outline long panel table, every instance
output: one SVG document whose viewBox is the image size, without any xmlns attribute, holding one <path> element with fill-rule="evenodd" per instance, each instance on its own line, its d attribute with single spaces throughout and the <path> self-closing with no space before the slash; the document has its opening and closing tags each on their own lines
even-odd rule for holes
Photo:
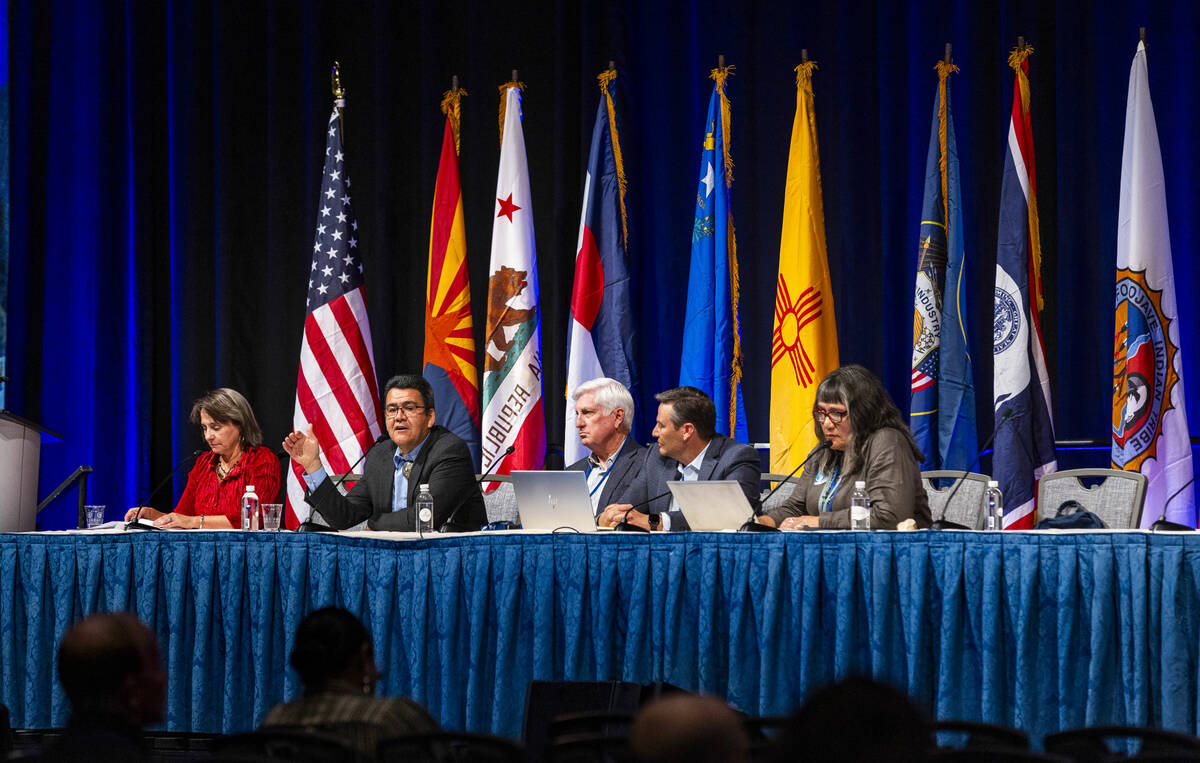
<svg viewBox="0 0 1200 763">
<path fill-rule="evenodd" d="M 1035 738 L 1059 729 L 1104 723 L 1152 725 L 1195 734 L 1200 730 L 1200 535 L 1123 532 L 818 532 L 763 534 L 485 534 L 397 540 L 386 536 L 192 531 L 188 532 L 0 534 L 0 699 L 9 706 L 15 728 L 60 726 L 68 710 L 55 670 L 56 645 L 72 621 L 99 610 L 131 610 L 157 631 L 169 674 L 167 730 L 235 732 L 253 728 L 270 707 L 300 690 L 287 661 L 296 625 L 309 610 L 336 603 L 360 615 L 371 631 L 383 676 L 379 694 L 412 696 L 449 728 L 519 735 L 526 685 L 533 679 L 659 681 L 716 694 L 750 714 L 786 714 L 813 688 L 839 677 L 863 672 L 903 687 L 937 717 L 981 720 L 1026 728 Z"/>
</svg>

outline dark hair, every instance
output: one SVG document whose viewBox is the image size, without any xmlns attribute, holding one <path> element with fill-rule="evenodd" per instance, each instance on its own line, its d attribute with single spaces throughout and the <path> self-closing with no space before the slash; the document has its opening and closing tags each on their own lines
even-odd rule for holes
<svg viewBox="0 0 1200 763">
<path fill-rule="evenodd" d="M 240 432 L 240 442 L 243 452 L 262 444 L 262 434 L 249 402 L 242 394 L 230 388 L 220 388 L 207 392 L 195 401 L 190 416 L 191 423 L 199 424 L 201 411 L 205 412 L 216 422 L 237 426 Z"/>
<path fill-rule="evenodd" d="M 386 383 L 383 394 L 383 400 L 386 401 L 387 395 L 394 389 L 410 389 L 419 392 L 422 398 L 423 404 L 427 409 L 431 410 L 435 408 L 434 392 L 430 383 L 423 376 L 412 374 L 402 374 L 391 377 Z"/>
<path fill-rule="evenodd" d="M 859 365 L 846 365 L 831 372 L 820 382 L 814 399 L 820 403 L 838 403 L 847 406 L 851 428 L 851 448 L 844 454 L 846 473 L 854 473 L 863 461 L 868 440 L 875 431 L 885 428 L 894 428 L 905 436 L 918 463 L 924 462 L 924 457 L 912 436 L 906 422 L 879 379 L 869 370 Z M 833 460 L 839 457 L 836 452 L 828 451 L 823 456 L 822 469 L 832 465 Z M 820 424 L 814 420 L 814 431 L 819 442 L 825 439 Z"/>
<path fill-rule="evenodd" d="M 715 405 L 711 398 L 700 389 L 690 386 L 684 386 L 667 390 L 655 395 L 656 402 L 672 405 L 671 419 L 674 426 L 678 427 L 685 423 L 692 423 L 700 437 L 705 440 L 711 440 L 715 435 L 716 412 Z"/>
<path fill-rule="evenodd" d="M 299 675 L 308 693 L 322 690 L 330 680 L 344 672 L 359 654 L 364 644 L 370 644 L 370 637 L 366 629 L 358 618 L 347 610 L 337 607 L 328 607 L 311 612 L 299 624 L 289 662 Z"/>
<path fill-rule="evenodd" d="M 101 706 L 117 695 L 128 677 L 140 674 L 146 667 L 145 642 L 153 637 L 142 623 L 128 613 L 107 613 L 84 619 L 70 628 L 61 641 L 57 658 L 59 679 L 74 710 Z"/>
</svg>

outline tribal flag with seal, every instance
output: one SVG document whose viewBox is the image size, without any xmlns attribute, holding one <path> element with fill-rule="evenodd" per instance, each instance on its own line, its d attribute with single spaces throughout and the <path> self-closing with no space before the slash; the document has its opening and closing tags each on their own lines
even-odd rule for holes
<svg viewBox="0 0 1200 763">
<path fill-rule="evenodd" d="M 493 225 L 485 339 L 481 473 L 507 474 L 514 470 L 543 469 L 545 460 L 546 440 L 542 394 L 542 368 L 538 282 L 531 194 L 522 122 L 522 84 L 514 81 L 501 86 L 501 111 L 502 139 Z"/>
<path fill-rule="evenodd" d="M 1013 103 L 1008 132 L 1000 201 L 994 298 L 993 391 L 995 438 L 992 473 L 1004 495 L 1004 529 L 1034 529 L 1037 480 L 1057 469 L 1049 381 L 1044 355 L 1040 314 L 1043 304 L 1041 280 L 1041 250 L 1037 207 L 1036 180 L 1028 72 L 1032 47 L 1021 43 L 1008 59 L 1015 72 Z"/>
<path fill-rule="evenodd" d="M 732 163 L 730 153 L 730 105 L 725 93 L 726 81 L 733 66 L 712 69 L 710 76 L 714 83 L 706 118 L 695 207 L 681 362 L 680 385 L 697 387 L 711 397 L 716 406 L 716 431 L 742 442 L 749 442 L 741 389 L 742 361 L 738 312 L 739 282 L 735 232 L 731 209 Z"/>
<path fill-rule="evenodd" d="M 914 306 L 913 348 L 911 368 L 910 429 L 925 458 L 922 470 L 953 469 L 970 469 L 977 450 L 973 372 L 968 347 L 964 313 L 965 287 L 964 271 L 965 249 L 963 241 L 959 163 L 948 89 L 948 76 L 959 69 L 947 60 L 937 62 L 938 78 L 925 176 Z"/>
<path fill-rule="evenodd" d="M 817 386 L 826 374 L 840 366 L 832 290 L 828 266 L 812 76 L 816 63 L 808 60 L 797 67 L 797 98 L 788 159 L 771 357 L 770 463 L 772 472 L 788 473 L 817 442 L 811 418 Z"/>
<path fill-rule="evenodd" d="M 431 219 L 426 297 L 423 375 L 433 387 L 438 422 L 462 439 L 468 446 L 476 463 L 480 458 L 480 401 L 466 252 L 465 228 L 458 156 L 461 98 L 467 91 L 456 88 L 444 94 L 442 106 L 446 119 Z"/>
<path fill-rule="evenodd" d="M 307 309 L 301 346 L 293 429 L 303 431 L 310 426 L 320 446 L 322 463 L 328 475 L 345 474 L 382 432 L 378 390 L 369 322 L 365 303 L 363 271 L 357 237 L 357 224 L 351 205 L 350 182 L 345 165 L 341 133 L 343 101 L 339 95 L 329 119 L 323 173 L 308 286 Z M 293 529 L 309 518 L 310 508 L 306 502 L 302 467 L 292 459 L 288 475 L 286 525 Z"/>
<path fill-rule="evenodd" d="M 571 395 L 580 384 L 602 376 L 614 379 L 633 391 L 636 385 L 635 337 L 628 267 L 628 240 L 625 203 L 626 181 L 619 139 L 619 123 L 613 96 L 617 74 L 614 68 L 598 75 L 601 92 L 590 149 L 576 256 L 568 338 L 567 397 L 564 436 L 564 461 L 569 465 L 588 455 L 578 436 Z"/>
<path fill-rule="evenodd" d="M 1182 359 L 1162 159 L 1149 87 L 1145 44 L 1140 42 L 1132 64 L 1128 89 L 1118 216 L 1111 460 L 1113 468 L 1142 472 L 1149 479 L 1141 525 L 1147 527 L 1165 513 L 1166 520 L 1195 528 L 1197 518 L 1191 485 L 1192 455 L 1184 402 Z"/>
</svg>

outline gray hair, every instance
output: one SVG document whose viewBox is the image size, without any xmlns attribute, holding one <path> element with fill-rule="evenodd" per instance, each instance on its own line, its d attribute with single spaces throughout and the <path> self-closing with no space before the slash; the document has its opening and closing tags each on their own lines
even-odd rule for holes
<svg viewBox="0 0 1200 763">
<path fill-rule="evenodd" d="M 213 420 L 223 424 L 231 424 L 237 426 L 240 432 L 240 444 L 243 451 L 260 446 L 262 442 L 262 434 L 249 402 L 242 394 L 230 388 L 220 388 L 206 393 L 195 401 L 189 419 L 194 423 L 200 423 L 200 415 L 202 411 L 207 413 Z"/>
<path fill-rule="evenodd" d="M 630 431 L 634 413 L 634 401 L 632 395 L 624 385 L 611 378 L 601 377 L 584 382 L 575 388 L 571 395 L 571 402 L 576 404 L 581 396 L 591 393 L 594 397 L 596 403 L 606 414 L 610 414 L 617 409 L 622 409 L 625 417 L 619 430 L 626 433 Z"/>
</svg>

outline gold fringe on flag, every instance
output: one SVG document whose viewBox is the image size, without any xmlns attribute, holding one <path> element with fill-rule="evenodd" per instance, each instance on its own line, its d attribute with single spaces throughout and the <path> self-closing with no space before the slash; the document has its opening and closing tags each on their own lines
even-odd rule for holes
<svg viewBox="0 0 1200 763">
<path fill-rule="evenodd" d="M 730 392 L 730 437 L 736 425 L 737 393 L 742 377 L 742 350 L 740 340 L 740 323 L 738 307 L 740 300 L 740 277 L 737 257 L 735 229 L 730 209 L 727 228 L 727 253 L 730 276 L 731 308 L 733 327 L 733 355 L 731 363 Z M 710 77 L 715 83 L 720 97 L 725 187 L 731 189 L 733 180 L 733 164 L 730 147 L 731 129 L 730 104 L 725 92 L 725 84 L 729 75 L 733 73 L 734 65 L 711 69 Z"/>
<path fill-rule="evenodd" d="M 945 226 L 947 238 L 949 237 L 950 220 L 948 210 L 948 117 L 947 94 L 947 81 L 949 74 L 960 71 L 957 66 L 947 61 L 939 61 L 936 66 L 939 79 L 939 110 L 938 114 L 939 126 L 939 167 L 941 179 L 943 210 L 943 222 Z"/>
<path fill-rule="evenodd" d="M 460 154 L 461 99 L 461 97 L 469 95 L 465 89 L 460 88 L 456 90 L 449 90 L 444 93 L 441 103 L 441 111 L 449 119 L 455 143 L 456 156 Z"/>
<path fill-rule="evenodd" d="M 600 88 L 606 100 L 612 144 L 612 148 L 618 176 L 619 200 L 621 213 L 624 249 L 628 250 L 627 214 L 625 199 L 627 184 L 615 115 L 615 108 L 612 96 L 608 88 L 609 83 L 617 78 L 617 71 L 614 67 L 599 74 L 597 78 L 600 84 Z"/>
<path fill-rule="evenodd" d="M 1031 184 L 1029 191 L 1028 228 L 1029 226 L 1031 269 L 1030 278 L 1039 313 L 1044 309 L 1044 301 L 1041 276 L 1040 228 L 1036 200 L 1036 192 Z M 1015 72 L 1021 103 L 1021 116 L 1024 121 L 1030 122 L 1030 92 L 1026 60 L 1035 52 L 1031 45 L 1025 44 L 1016 47 L 1009 53 L 1008 64 Z"/>
<path fill-rule="evenodd" d="M 500 92 L 499 117 L 499 121 L 500 143 L 502 148 L 506 112 L 507 90 L 510 88 L 515 87 L 523 91 L 525 87 L 524 83 L 519 81 L 510 81 L 498 87 Z"/>
<path fill-rule="evenodd" d="M 811 80 L 813 71 L 818 68 L 816 61 L 807 61 L 795 67 L 797 88 L 810 97 L 813 95 Z"/>
</svg>

